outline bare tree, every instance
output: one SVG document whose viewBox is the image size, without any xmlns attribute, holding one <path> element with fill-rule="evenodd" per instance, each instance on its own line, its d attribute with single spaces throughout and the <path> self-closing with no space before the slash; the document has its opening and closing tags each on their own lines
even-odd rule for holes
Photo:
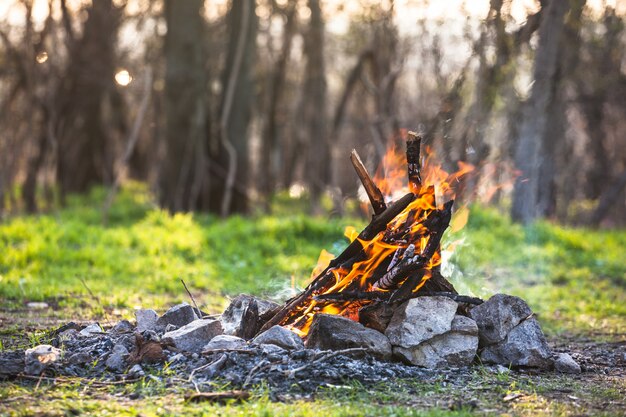
<svg viewBox="0 0 626 417">
<path fill-rule="evenodd" d="M 324 22 L 321 7 L 320 0 L 308 0 L 308 6 L 311 12 L 308 31 L 305 38 L 305 48 L 307 59 L 307 63 L 305 72 L 303 114 L 306 149 L 302 150 L 306 156 L 305 170 L 311 199 L 311 212 L 320 212 L 320 198 L 330 181 L 330 160 L 331 156 L 327 128 L 327 117 L 326 113 L 327 93 L 324 53 Z"/>
<path fill-rule="evenodd" d="M 87 10 L 87 19 L 84 25 L 82 36 L 72 44 L 66 76 L 62 87 L 64 100 L 59 106 L 58 112 L 64 115 L 58 127 L 57 179 L 63 195 L 69 192 L 83 192 L 93 185 L 108 183 L 112 180 L 113 157 L 110 145 L 111 133 L 105 117 L 105 108 L 116 93 L 114 81 L 116 62 L 115 46 L 122 10 L 117 8 L 111 0 L 101 0 L 93 3 Z M 114 112 L 119 106 L 109 106 Z"/>
<path fill-rule="evenodd" d="M 278 180 L 281 164 L 290 164 L 290 161 L 283 161 L 288 153 L 281 149 L 284 142 L 282 132 L 284 131 L 286 118 L 285 114 L 288 110 L 283 102 L 286 86 L 287 66 L 292 48 L 293 39 L 297 29 L 297 10 L 298 0 L 289 2 L 280 12 L 284 17 L 284 23 L 281 49 L 275 62 L 273 71 L 270 75 L 266 117 L 260 159 L 260 170 L 259 187 L 261 192 L 266 198 L 266 209 L 269 209 L 269 197 L 275 190 Z"/>
<path fill-rule="evenodd" d="M 222 78 L 223 92 L 220 109 L 219 143 L 213 142 L 211 148 L 218 150 L 211 155 L 219 181 L 213 181 L 211 185 L 213 199 L 210 207 L 212 211 L 225 215 L 236 212 L 242 213 L 247 211 L 249 202 L 248 189 L 249 146 L 248 133 L 255 96 L 255 83 L 253 77 L 253 69 L 256 51 L 255 41 L 258 24 L 254 0 L 233 0 L 227 18 L 229 32 L 227 56 Z"/>
<path fill-rule="evenodd" d="M 204 0 L 189 0 L 182 2 L 165 0 L 165 15 L 167 26 L 164 49 L 166 66 L 165 87 L 165 109 L 166 123 L 165 146 L 166 152 L 159 178 L 159 197 L 161 205 L 171 211 L 186 211 L 205 208 L 209 202 L 209 178 L 207 174 L 208 155 L 207 142 L 206 77 L 204 69 L 205 55 L 202 43 L 204 28 L 204 21 L 201 15 Z"/>
<path fill-rule="evenodd" d="M 515 155 L 516 166 L 522 173 L 517 179 L 515 185 L 511 215 L 517 221 L 528 223 L 538 216 L 539 187 L 541 162 L 543 157 L 541 153 L 542 144 L 548 124 L 547 111 L 554 94 L 554 77 L 557 67 L 557 52 L 564 24 L 564 18 L 570 6 L 568 1 L 551 1 L 548 5 L 539 28 L 539 38 L 534 60 L 533 83 L 530 96 L 524 106 Z"/>
</svg>

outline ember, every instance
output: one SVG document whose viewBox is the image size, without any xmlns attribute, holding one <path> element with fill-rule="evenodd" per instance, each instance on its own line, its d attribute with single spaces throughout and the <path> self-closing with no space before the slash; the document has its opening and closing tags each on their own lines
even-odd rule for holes
<svg viewBox="0 0 626 417">
<path fill-rule="evenodd" d="M 454 194 L 452 184 L 473 169 L 469 164 L 460 164 L 460 170 L 453 174 L 448 174 L 432 161 L 433 152 L 428 151 L 423 167 L 420 159 L 421 137 L 410 131 L 406 145 L 406 159 L 402 163 L 395 149 L 385 156 L 383 164 L 391 167 L 384 178 L 378 176 L 372 180 L 356 152 L 352 151 L 351 160 L 373 207 L 374 215 L 369 225 L 359 234 L 351 233 L 351 243 L 341 254 L 329 262 L 327 267 L 317 274 L 309 285 L 302 293 L 290 300 L 261 328 L 261 332 L 277 324 L 288 327 L 302 336 L 307 335 L 314 316 L 320 313 L 340 315 L 358 321 L 363 307 L 379 302 L 390 303 L 405 301 L 418 295 L 418 291 L 438 292 L 454 297 L 456 290 L 438 271 L 441 260 L 441 238 L 451 219 Z M 403 196 L 388 204 L 382 191 L 389 196 L 405 191 Z M 408 187 L 402 184 L 400 176 L 408 176 Z M 438 205 L 436 195 L 447 200 L 444 204 Z"/>
</svg>

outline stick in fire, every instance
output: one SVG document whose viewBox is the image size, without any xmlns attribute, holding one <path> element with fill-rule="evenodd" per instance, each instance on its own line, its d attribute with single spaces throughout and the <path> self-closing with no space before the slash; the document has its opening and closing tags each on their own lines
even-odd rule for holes
<svg viewBox="0 0 626 417">
<path fill-rule="evenodd" d="M 263 325 L 259 333 L 277 324 L 288 326 L 302 335 L 306 334 L 315 313 L 325 313 L 340 314 L 357 320 L 360 307 L 377 302 L 395 302 L 408 299 L 422 289 L 431 292 L 435 291 L 457 294 L 453 287 L 439 272 L 437 267 L 441 261 L 440 244 L 442 235 L 450 223 L 453 200 L 446 202 L 439 210 L 436 205 L 434 184 L 422 184 L 420 156 L 421 137 L 409 131 L 406 156 L 409 193 L 393 203 L 386 205 L 382 193 L 368 174 L 356 151 L 352 150 L 351 161 L 362 183 L 374 210 L 372 220 L 359 236 L 316 277 L 303 292 L 291 299 L 269 320 Z M 425 287 L 429 280 L 433 284 Z M 351 295 L 345 298 L 342 293 Z"/>
</svg>

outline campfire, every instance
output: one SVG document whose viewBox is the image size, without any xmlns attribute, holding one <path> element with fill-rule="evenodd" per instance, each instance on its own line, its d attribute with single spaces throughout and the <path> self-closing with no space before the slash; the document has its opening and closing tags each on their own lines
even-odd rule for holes
<svg viewBox="0 0 626 417">
<path fill-rule="evenodd" d="M 373 383 L 392 378 L 423 378 L 429 376 L 421 369 L 466 368 L 480 358 L 480 363 L 556 370 L 560 372 L 581 372 L 581 368 L 568 354 L 552 352 L 531 309 L 521 298 L 498 293 L 486 301 L 459 294 L 439 271 L 442 260 L 441 239 L 451 222 L 454 197 L 453 184 L 473 169 L 470 165 L 460 164 L 458 173 L 448 174 L 432 162 L 428 148 L 422 165 L 420 156 L 421 142 L 419 136 L 409 132 L 406 144 L 406 190 L 393 200 L 384 196 L 398 191 L 398 177 L 372 179 L 354 150 L 350 158 L 369 198 L 374 213 L 371 221 L 351 242 L 342 253 L 321 267 L 305 290 L 282 305 L 250 295 L 237 295 L 221 315 L 206 315 L 199 309 L 190 293 L 194 307 L 184 302 L 160 315 L 150 308 L 135 311 L 136 323 L 124 320 L 105 330 L 95 323 L 85 327 L 70 323 L 53 332 L 50 345 L 40 345 L 24 351 L 0 352 L 0 377 L 44 378 L 44 374 L 102 378 L 103 374 L 114 383 L 139 381 L 146 376 L 145 367 L 167 367 L 185 378 L 196 390 L 201 386 L 210 387 L 214 380 L 229 381 L 233 387 L 246 388 L 264 382 L 287 393 L 296 382 L 307 393 L 325 384 L 335 384 L 350 379 Z M 395 153 L 387 158 L 400 159 Z"/>
<path fill-rule="evenodd" d="M 388 203 L 381 189 L 397 194 L 400 188 L 397 174 L 388 179 L 380 178 L 376 182 L 371 178 L 357 153 L 353 150 L 350 159 L 371 203 L 374 212 L 371 222 L 358 236 L 352 236 L 350 245 L 317 275 L 303 292 L 290 300 L 261 328 L 261 332 L 275 325 L 282 325 L 303 336 L 307 335 L 315 314 L 322 313 L 340 315 L 376 328 L 376 322 L 372 322 L 372 313 L 381 304 L 399 303 L 420 295 L 442 295 L 457 299 L 457 293 L 452 285 L 440 274 L 441 254 L 441 238 L 451 219 L 454 193 L 451 185 L 473 169 L 471 165 L 461 164 L 459 172 L 448 174 L 427 157 L 423 167 L 420 160 L 421 152 L 421 137 L 409 131 L 406 145 L 406 167 L 407 186 L 402 187 L 407 191 L 402 197 Z M 397 152 L 392 151 L 386 158 L 397 160 Z M 436 195 L 447 200 L 439 205 Z"/>
</svg>

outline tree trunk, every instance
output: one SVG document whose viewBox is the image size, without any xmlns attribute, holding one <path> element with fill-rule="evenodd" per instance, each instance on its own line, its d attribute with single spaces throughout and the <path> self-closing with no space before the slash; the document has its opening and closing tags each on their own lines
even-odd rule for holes
<svg viewBox="0 0 626 417">
<path fill-rule="evenodd" d="M 271 75 L 270 91 L 269 92 L 267 118 L 264 131 L 261 153 L 259 187 L 261 194 L 265 197 L 266 205 L 266 211 L 270 209 L 269 202 L 271 195 L 275 190 L 281 168 L 281 155 L 286 156 L 289 152 L 281 152 L 281 122 L 286 119 L 282 113 L 286 111 L 281 104 L 284 91 L 288 64 L 293 39 L 297 26 L 297 1 L 291 1 L 284 12 L 286 20 L 284 26 L 281 52 L 276 60 L 274 71 Z"/>
<path fill-rule="evenodd" d="M 165 18 L 167 26 L 164 49 L 166 67 L 164 112 L 166 120 L 165 139 L 165 156 L 159 178 L 159 198 L 162 206 L 173 212 L 206 208 L 208 194 L 206 116 L 206 77 L 204 69 L 205 57 L 202 41 L 205 28 L 202 16 L 203 0 L 188 0 L 181 2 L 165 0 Z"/>
<path fill-rule="evenodd" d="M 212 157 L 212 162 L 218 166 L 216 172 L 222 173 L 220 180 L 212 183 L 211 194 L 214 198 L 211 202 L 211 210 L 226 215 L 232 213 L 245 213 L 248 208 L 248 168 L 249 164 L 248 139 L 248 130 L 252 114 L 252 108 L 255 98 L 255 85 L 252 72 L 255 60 L 257 23 L 254 0 L 233 0 L 228 16 L 229 38 L 226 64 L 222 78 L 223 92 L 220 114 L 220 143 L 211 147 L 219 150 Z"/>
<path fill-rule="evenodd" d="M 567 101 L 565 86 L 577 64 L 580 45 L 580 36 L 581 18 L 586 0 L 570 0 L 571 9 L 566 19 L 559 47 L 557 65 L 553 78 L 552 89 L 552 98 L 548 104 L 546 117 L 548 121 L 541 143 L 540 153 L 541 157 L 540 163 L 537 204 L 538 215 L 542 217 L 549 217 L 556 214 L 557 204 L 557 173 L 564 171 L 563 166 L 567 162 L 563 161 L 564 154 L 570 157 L 571 153 L 563 151 L 568 147 L 565 138 L 565 134 L 567 127 L 566 117 Z"/>
<path fill-rule="evenodd" d="M 522 172 L 515 184 L 511 216 L 514 220 L 524 223 L 529 223 L 539 215 L 538 204 L 540 173 L 541 162 L 543 157 L 541 153 L 542 145 L 548 124 L 547 111 L 553 96 L 559 43 L 564 24 L 564 17 L 569 7 L 569 1 L 551 1 L 548 5 L 539 29 L 539 39 L 535 57 L 533 76 L 534 81 L 530 96 L 524 108 L 515 155 L 516 168 Z"/>
<path fill-rule="evenodd" d="M 111 180 L 113 165 L 109 136 L 104 118 L 104 106 L 115 86 L 113 82 L 115 70 L 115 42 L 122 12 L 114 6 L 112 0 L 98 0 L 88 10 L 88 16 L 84 26 L 82 38 L 73 43 L 64 88 L 64 105 L 59 113 L 64 115 L 62 131 L 59 135 L 57 162 L 57 177 L 62 195 L 72 192 L 85 192 L 93 185 L 106 183 Z"/>
<path fill-rule="evenodd" d="M 311 12 L 309 28 L 305 41 L 305 49 L 307 56 L 307 64 L 305 72 L 303 118 L 306 149 L 306 159 L 305 170 L 308 183 L 311 201 L 311 212 L 320 213 L 320 200 L 323 193 L 330 181 L 330 160 L 331 156 L 329 142 L 327 135 L 327 124 L 326 109 L 327 99 L 326 95 L 327 89 L 324 56 L 324 24 L 321 7 L 320 0 L 309 0 L 308 5 Z"/>
</svg>

